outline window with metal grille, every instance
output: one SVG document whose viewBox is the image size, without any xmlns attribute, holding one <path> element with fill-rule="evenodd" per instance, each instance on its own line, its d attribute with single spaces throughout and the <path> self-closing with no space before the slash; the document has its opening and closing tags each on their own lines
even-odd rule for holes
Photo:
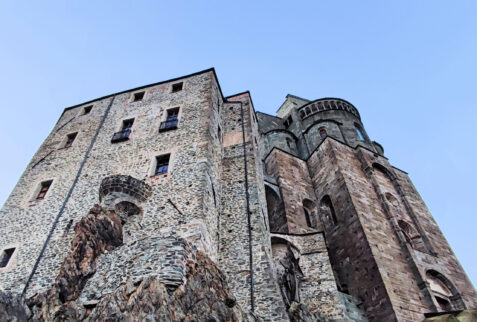
<svg viewBox="0 0 477 322">
<path fill-rule="evenodd" d="M 133 101 L 135 102 L 143 100 L 145 93 L 143 90 L 142 92 L 140 92 L 134 93 Z"/>
<path fill-rule="evenodd" d="M 171 109 L 167 110 L 167 113 L 166 120 L 160 124 L 159 131 L 160 132 L 176 129 L 178 124 L 179 107 L 178 107 Z"/>
<path fill-rule="evenodd" d="M 67 135 L 67 139 L 64 147 L 67 148 L 71 147 L 72 146 L 75 139 L 77 135 L 77 131 L 76 133 L 72 133 Z"/>
<path fill-rule="evenodd" d="M 37 199 L 44 199 L 44 198 L 50 187 L 52 183 L 52 180 L 48 180 L 50 181 L 45 181 L 41 183 L 40 191 L 39 192 L 36 198 Z"/>
<path fill-rule="evenodd" d="M 0 268 L 3 268 L 7 266 L 15 251 L 15 248 L 9 248 L 3 250 L 0 259 Z"/>
<path fill-rule="evenodd" d="M 129 139 L 129 136 L 131 132 L 134 121 L 134 119 L 127 119 L 129 120 L 124 120 L 123 123 L 121 131 L 114 133 L 114 134 L 111 140 L 112 143 L 125 141 Z"/>
<path fill-rule="evenodd" d="M 156 159 L 156 163 L 154 175 L 166 174 L 168 171 L 169 164 L 170 154 L 168 154 L 166 155 L 157 156 Z"/>
<path fill-rule="evenodd" d="M 172 92 L 177 92 L 182 90 L 183 88 L 183 82 L 178 83 L 174 84 L 172 86 Z"/>
</svg>

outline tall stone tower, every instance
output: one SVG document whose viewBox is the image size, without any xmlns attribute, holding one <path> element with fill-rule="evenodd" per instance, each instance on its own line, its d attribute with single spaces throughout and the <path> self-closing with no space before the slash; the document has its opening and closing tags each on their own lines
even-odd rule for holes
<svg viewBox="0 0 477 322">
<path fill-rule="evenodd" d="M 206 305 L 213 311 L 207 320 L 226 319 L 224 314 L 236 314 L 235 302 L 251 320 L 280 321 L 294 320 L 417 321 L 423 319 L 424 313 L 460 310 L 477 307 L 477 294 L 406 173 L 390 165 L 381 146 L 368 138 L 356 107 L 342 99 L 328 98 L 310 101 L 289 94 L 275 116 L 256 112 L 249 92 L 223 97 L 214 69 L 110 95 L 65 109 L 54 128 L 33 158 L 0 212 L 0 290 L 31 299 L 43 293 L 58 296 L 56 304 L 70 307 L 64 311 L 78 319 L 103 315 L 107 302 L 121 290 L 136 287 L 153 277 L 166 287 L 170 296 L 190 288 L 202 254 L 225 275 L 224 286 L 234 297 L 222 300 L 227 306 Z M 29 303 L 31 309 L 39 314 L 59 314 L 57 309 L 53 313 Z M 118 308 L 115 316 L 127 317 L 128 309 Z M 218 288 L 209 292 L 220 298 Z M 75 266 L 73 279 L 67 270 Z M 149 315 L 157 309 L 149 307 Z"/>
</svg>

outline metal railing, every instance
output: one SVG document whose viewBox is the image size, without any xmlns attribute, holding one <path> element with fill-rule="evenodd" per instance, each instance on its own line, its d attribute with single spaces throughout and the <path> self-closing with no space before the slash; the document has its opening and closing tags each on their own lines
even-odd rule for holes
<svg viewBox="0 0 477 322">
<path fill-rule="evenodd" d="M 163 122 L 160 123 L 159 132 L 162 132 L 170 130 L 177 129 L 178 119 L 170 119 L 172 120 L 167 120 Z"/>
<path fill-rule="evenodd" d="M 125 141 L 129 139 L 129 136 L 131 132 L 131 129 L 124 129 L 124 130 L 114 133 L 114 134 L 111 140 L 112 143 Z"/>
</svg>

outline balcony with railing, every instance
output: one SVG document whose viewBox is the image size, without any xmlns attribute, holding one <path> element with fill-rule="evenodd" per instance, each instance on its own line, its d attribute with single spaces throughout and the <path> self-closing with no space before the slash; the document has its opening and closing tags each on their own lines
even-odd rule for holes
<svg viewBox="0 0 477 322">
<path fill-rule="evenodd" d="M 178 121 L 177 117 L 173 119 L 169 119 L 165 121 L 160 123 L 159 132 L 163 132 L 175 129 L 177 129 Z"/>
<path fill-rule="evenodd" d="M 124 129 L 124 130 L 114 133 L 114 134 L 111 140 L 111 143 L 115 143 L 124 141 L 129 140 L 129 136 L 131 132 L 131 129 Z"/>
</svg>

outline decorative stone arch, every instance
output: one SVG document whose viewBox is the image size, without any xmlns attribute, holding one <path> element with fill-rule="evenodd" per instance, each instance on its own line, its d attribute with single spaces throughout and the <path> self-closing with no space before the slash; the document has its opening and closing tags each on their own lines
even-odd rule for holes
<svg viewBox="0 0 477 322">
<path fill-rule="evenodd" d="M 374 162 L 372 165 L 373 168 L 383 173 L 392 183 L 396 178 L 395 174 L 386 167 L 380 163 Z"/>
<path fill-rule="evenodd" d="M 142 202 L 149 198 L 152 193 L 151 187 L 142 181 L 127 175 L 114 175 L 106 177 L 102 180 L 99 191 L 99 199 L 102 206 L 110 210 L 114 210 L 117 204 L 123 202 L 129 202 L 135 204 L 138 208 Z"/>
<path fill-rule="evenodd" d="M 267 205 L 268 217 L 270 232 L 288 233 L 287 217 L 286 216 L 285 207 L 279 192 L 278 188 L 275 188 L 270 185 L 265 184 L 265 189 Z"/>
<path fill-rule="evenodd" d="M 461 310 L 466 308 L 460 294 L 453 284 L 449 279 L 439 272 L 432 269 L 428 269 L 425 274 L 428 285 L 434 298 L 433 299 L 439 311 L 448 311 Z"/>
<path fill-rule="evenodd" d="M 303 134 L 305 134 L 311 130 L 314 126 L 321 123 L 325 123 L 327 122 L 336 124 L 338 127 L 342 125 L 343 123 L 337 121 L 332 119 L 320 119 L 315 121 L 306 128 L 303 132 Z"/>
<path fill-rule="evenodd" d="M 137 239 L 142 233 L 142 229 L 141 225 L 143 210 L 141 205 L 152 193 L 150 186 L 139 180 L 127 175 L 113 175 L 103 179 L 100 186 L 99 193 L 100 203 L 104 208 L 115 212 L 121 219 L 123 234 L 123 242 L 127 244 Z"/>
</svg>

